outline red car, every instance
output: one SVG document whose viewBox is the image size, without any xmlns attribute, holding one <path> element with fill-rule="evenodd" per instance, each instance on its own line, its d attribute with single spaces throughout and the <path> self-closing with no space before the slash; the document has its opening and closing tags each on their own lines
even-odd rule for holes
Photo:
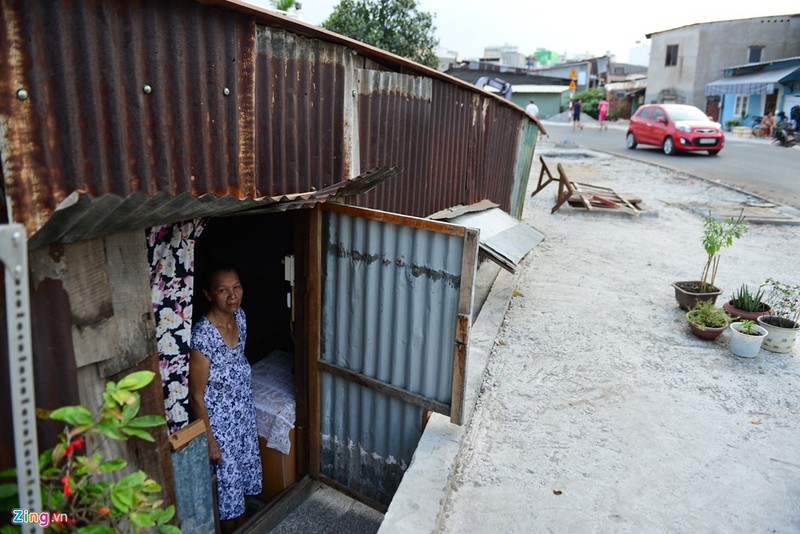
<svg viewBox="0 0 800 534">
<path fill-rule="evenodd" d="M 661 147 L 666 155 L 671 155 L 679 151 L 707 151 L 710 156 L 717 155 L 724 146 L 725 138 L 720 124 L 712 120 L 696 106 L 676 104 L 648 104 L 640 107 L 630 121 L 626 139 L 626 144 L 629 149 L 635 149 L 639 143 Z"/>
</svg>

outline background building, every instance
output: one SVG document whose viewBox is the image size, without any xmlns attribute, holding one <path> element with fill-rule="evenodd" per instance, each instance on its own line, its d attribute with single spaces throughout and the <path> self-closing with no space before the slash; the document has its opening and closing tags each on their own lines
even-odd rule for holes
<svg viewBox="0 0 800 534">
<path fill-rule="evenodd" d="M 497 46 L 486 47 L 484 50 L 484 60 L 492 61 L 502 65 L 513 67 L 523 68 L 527 66 L 527 60 L 526 56 L 518 51 L 518 47 L 507 45 Z"/>
<path fill-rule="evenodd" d="M 725 69 L 732 65 L 762 62 L 784 58 L 800 56 L 800 14 L 761 17 L 696 24 L 650 34 L 651 48 L 645 102 L 666 102 L 691 104 L 705 110 L 709 115 L 718 116 L 719 95 L 706 99 L 705 89 L 706 85 L 722 76 Z"/>
</svg>

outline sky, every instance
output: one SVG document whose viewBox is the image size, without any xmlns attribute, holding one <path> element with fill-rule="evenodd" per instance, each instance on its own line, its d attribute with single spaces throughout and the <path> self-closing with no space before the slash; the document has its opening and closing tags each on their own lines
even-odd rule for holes
<svg viewBox="0 0 800 534">
<path fill-rule="evenodd" d="M 482 57 L 484 47 L 508 45 L 518 47 L 518 52 L 528 55 L 540 48 L 544 48 L 569 55 L 588 53 L 595 57 L 611 52 L 618 62 L 628 62 L 631 48 L 639 41 L 643 44 L 649 43 L 645 35 L 696 23 L 775 15 L 800 14 L 800 5 L 797 0 L 761 0 L 757 2 L 733 2 L 690 0 L 671 0 L 667 2 L 647 2 L 619 3 L 579 0 L 575 2 L 562 1 L 508 0 L 499 3 L 474 0 L 418 0 L 418 10 L 432 13 L 440 47 L 457 52 L 460 59 Z M 319 25 L 328 17 L 340 0 L 301 0 L 303 22 Z M 269 0 L 241 0 L 264 7 L 271 7 Z"/>
</svg>

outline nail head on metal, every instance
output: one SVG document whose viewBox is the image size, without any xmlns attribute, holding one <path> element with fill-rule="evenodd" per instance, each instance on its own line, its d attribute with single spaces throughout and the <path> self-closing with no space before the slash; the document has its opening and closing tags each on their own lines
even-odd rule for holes
<svg viewBox="0 0 800 534">
<path fill-rule="evenodd" d="M 28 99 L 29 95 L 27 90 L 23 89 L 19 89 L 16 93 L 18 99 L 22 101 L 24 101 Z"/>
<path fill-rule="evenodd" d="M 143 87 L 143 91 L 145 94 L 149 94 L 152 92 L 152 88 L 149 84 L 145 84 Z"/>
<path fill-rule="evenodd" d="M 223 94 L 226 96 L 228 96 L 230 93 L 230 89 L 227 87 L 226 86 L 223 90 Z"/>
</svg>

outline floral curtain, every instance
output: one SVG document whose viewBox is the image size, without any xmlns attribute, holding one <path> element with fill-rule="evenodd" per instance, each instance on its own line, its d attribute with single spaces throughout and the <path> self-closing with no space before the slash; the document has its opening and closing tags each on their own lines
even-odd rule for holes
<svg viewBox="0 0 800 534">
<path fill-rule="evenodd" d="M 170 434 L 188 425 L 188 379 L 189 347 L 192 323 L 192 297 L 194 288 L 195 242 L 202 232 L 204 225 L 201 219 L 150 228 L 148 232 L 148 257 L 150 268 L 151 296 L 157 331 L 157 339 L 167 421 Z"/>
</svg>

